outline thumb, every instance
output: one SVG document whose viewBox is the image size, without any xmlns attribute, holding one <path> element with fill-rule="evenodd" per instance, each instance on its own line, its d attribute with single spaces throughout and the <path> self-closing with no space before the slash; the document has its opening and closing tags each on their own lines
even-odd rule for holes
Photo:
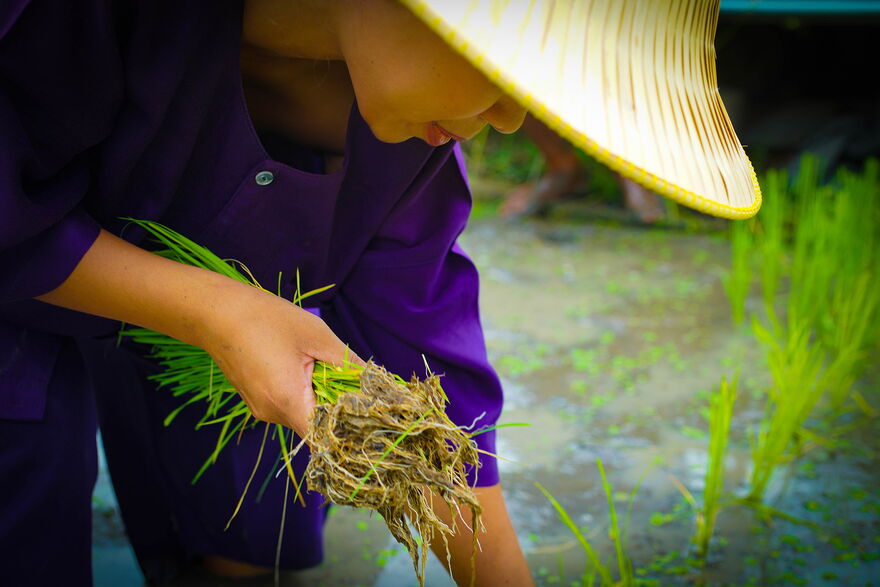
<svg viewBox="0 0 880 587">
<path fill-rule="evenodd" d="M 366 366 L 366 362 L 352 350 L 327 327 L 323 335 L 317 343 L 312 354 L 313 358 L 331 365 L 342 367 L 346 367 L 352 364 L 362 366 Z"/>
<path fill-rule="evenodd" d="M 312 379 L 314 362 L 309 362 L 305 370 L 306 377 L 304 383 L 304 387 L 301 400 L 302 404 L 299 409 L 290 414 L 290 421 L 284 424 L 293 429 L 301 438 L 306 438 L 309 431 L 309 424 L 310 416 L 316 406 L 316 399 L 312 387 Z"/>
</svg>

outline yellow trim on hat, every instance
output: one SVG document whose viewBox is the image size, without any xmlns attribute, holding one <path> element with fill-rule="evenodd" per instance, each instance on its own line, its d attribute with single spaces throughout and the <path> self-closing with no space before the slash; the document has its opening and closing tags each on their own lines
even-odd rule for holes
<svg viewBox="0 0 880 587">
<path fill-rule="evenodd" d="M 454 49 L 466 58 L 503 92 L 516 100 L 560 135 L 611 169 L 655 192 L 686 206 L 711 215 L 734 219 L 744 219 L 754 216 L 761 207 L 762 195 L 755 171 L 749 160 L 745 157 L 753 187 L 755 200 L 751 205 L 742 207 L 726 205 L 700 195 L 668 181 L 603 147 L 564 121 L 543 104 L 503 75 L 499 68 L 463 38 L 450 26 L 423 0 L 399 0 Z"/>
</svg>

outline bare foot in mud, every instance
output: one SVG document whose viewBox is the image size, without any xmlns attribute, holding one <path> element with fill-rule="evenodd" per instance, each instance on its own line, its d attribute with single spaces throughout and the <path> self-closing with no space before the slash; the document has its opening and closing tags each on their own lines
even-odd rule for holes
<svg viewBox="0 0 880 587">
<path fill-rule="evenodd" d="M 662 202 L 659 196 L 649 190 L 627 178 L 619 176 L 619 182 L 624 195 L 625 203 L 626 207 L 631 211 L 642 224 L 652 224 L 664 218 L 665 214 L 665 210 Z"/>
<path fill-rule="evenodd" d="M 536 182 L 529 182 L 518 187 L 509 193 L 499 209 L 499 216 L 506 220 L 514 220 L 541 213 L 551 204 L 565 200 L 579 184 L 582 176 L 582 171 L 576 159 L 572 166 L 548 171 Z"/>
</svg>

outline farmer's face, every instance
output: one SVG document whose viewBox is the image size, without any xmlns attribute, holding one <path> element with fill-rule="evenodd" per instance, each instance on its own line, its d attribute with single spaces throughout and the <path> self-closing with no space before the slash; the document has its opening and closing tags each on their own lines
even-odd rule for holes
<svg viewBox="0 0 880 587">
<path fill-rule="evenodd" d="M 344 55 L 362 116 L 378 139 L 387 142 L 400 142 L 416 136 L 435 146 L 453 139 L 468 139 L 477 134 L 487 123 L 504 133 L 514 132 L 521 125 L 526 111 L 503 93 L 402 6 L 389 0 L 362 0 L 348 4 L 354 9 L 341 42 Z"/>
</svg>

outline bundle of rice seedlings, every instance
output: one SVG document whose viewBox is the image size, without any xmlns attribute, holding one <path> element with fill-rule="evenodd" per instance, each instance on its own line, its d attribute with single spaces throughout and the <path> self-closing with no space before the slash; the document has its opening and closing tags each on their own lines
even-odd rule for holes
<svg viewBox="0 0 880 587">
<path fill-rule="evenodd" d="M 310 446 L 310 460 L 304 475 L 309 489 L 322 493 L 331 503 L 374 509 L 381 514 L 393 536 L 408 549 L 421 585 L 430 543 L 438 533 L 444 541 L 458 530 L 438 519 L 430 505 L 432 492 L 440 496 L 454 514 L 453 520 L 462 519 L 461 506 L 470 507 L 475 551 L 481 508 L 466 479 L 467 468 L 478 466 L 478 449 L 471 437 L 488 429 L 468 433 L 450 421 L 445 412 L 447 399 L 436 376 L 431 374 L 423 381 L 414 376 L 408 383 L 370 361 L 365 368 L 352 362 L 338 367 L 317 361 L 314 368 L 313 385 L 317 401 L 304 442 Z M 233 438 L 256 423 L 247 407 L 206 351 L 148 329 L 128 328 L 120 334 L 136 342 L 152 346 L 152 355 L 164 369 L 151 378 L 181 399 L 181 405 L 165 418 L 168 426 L 183 409 L 198 406 L 205 412 L 197 426 L 220 425 L 216 448 L 193 479 L 194 483 Z M 245 267 L 222 260 L 207 249 L 160 224 L 143 220 L 127 219 L 148 231 L 164 248 L 156 253 L 180 262 L 211 270 L 262 289 Z M 295 477 L 290 462 L 295 451 L 286 440 L 286 431 L 277 426 L 282 459 L 299 496 L 300 482 Z M 327 288 L 297 295 L 294 304 Z M 421 545 L 411 534 L 410 525 L 420 537 Z"/>
</svg>

